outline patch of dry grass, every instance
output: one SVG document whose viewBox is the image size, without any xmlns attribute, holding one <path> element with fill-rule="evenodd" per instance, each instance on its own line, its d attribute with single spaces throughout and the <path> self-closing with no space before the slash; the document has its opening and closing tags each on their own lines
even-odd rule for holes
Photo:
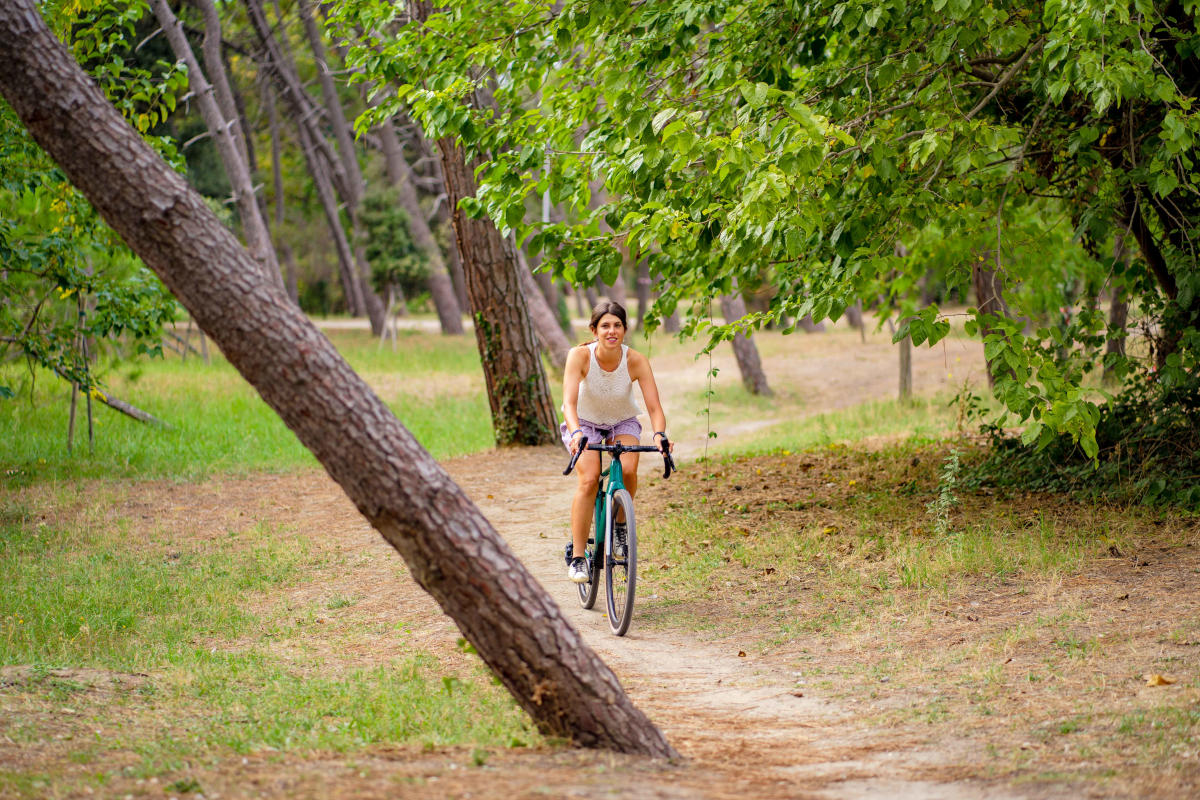
<svg viewBox="0 0 1200 800">
<path fill-rule="evenodd" d="M 878 450 L 835 448 L 737 458 L 693 467 L 689 480 L 654 483 L 639 498 L 640 506 L 663 509 L 640 538 L 641 580 L 640 624 L 694 623 L 700 633 L 790 664 L 806 684 L 860 706 L 875 726 L 929 726 L 930 735 L 949 736 L 963 725 L 984 729 L 991 742 L 989 763 L 978 765 L 979 775 L 1065 774 L 1119 782 L 1166 774 L 1177 788 L 1200 779 L 1200 528 L 1195 519 L 1154 510 L 1074 503 L 1051 495 L 973 492 L 952 485 L 955 502 L 945 511 L 947 534 L 936 533 L 937 510 L 930 507 L 945 484 L 948 445 L 917 448 L 892 445 Z M 1149 687 L 1145 675 L 1165 674 L 1172 684 Z M 966 460 L 979 455 L 961 444 Z"/>
</svg>

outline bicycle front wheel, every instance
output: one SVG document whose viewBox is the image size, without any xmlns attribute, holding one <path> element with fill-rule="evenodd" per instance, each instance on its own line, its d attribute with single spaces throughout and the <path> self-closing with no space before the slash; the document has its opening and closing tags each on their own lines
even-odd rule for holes
<svg viewBox="0 0 1200 800">
<path fill-rule="evenodd" d="M 609 530 L 606 539 L 607 558 L 605 564 L 606 591 L 609 622 L 613 634 L 620 636 L 627 632 L 632 618 L 636 583 L 636 530 L 632 497 L 626 489 L 620 489 L 612 495 L 613 506 L 608 521 Z M 626 526 L 624 553 L 614 553 L 619 545 L 615 538 L 615 524 L 622 511 Z"/>
<path fill-rule="evenodd" d="M 577 584 L 578 593 L 581 606 L 585 609 L 592 609 L 596 601 L 600 582 L 600 566 L 603 562 L 603 552 L 595 552 L 588 560 L 589 577 L 587 583 Z M 590 540 L 588 545 L 595 547 Z"/>
</svg>

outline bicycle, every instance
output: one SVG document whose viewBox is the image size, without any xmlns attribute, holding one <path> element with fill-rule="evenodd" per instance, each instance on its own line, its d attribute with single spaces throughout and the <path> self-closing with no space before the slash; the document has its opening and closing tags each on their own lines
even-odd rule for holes
<svg viewBox="0 0 1200 800">
<path fill-rule="evenodd" d="M 660 452 L 664 458 L 664 478 L 668 478 L 676 468 L 670 453 L 670 444 L 664 435 L 660 447 L 639 445 L 629 446 L 620 443 L 592 445 L 585 442 L 572 457 L 562 475 L 569 475 L 583 451 L 589 449 L 610 453 L 609 467 L 601 469 L 595 504 L 593 535 L 588 541 L 589 549 L 583 554 L 588 564 L 588 582 L 577 585 L 582 608 L 590 609 L 594 606 L 598 593 L 601 569 L 604 573 L 609 623 L 613 634 L 621 636 L 627 632 L 631 621 L 636 587 L 636 530 L 632 497 L 624 485 L 620 456 L 628 452 Z M 626 528 L 623 552 L 614 553 L 617 519 L 623 510 Z"/>
</svg>

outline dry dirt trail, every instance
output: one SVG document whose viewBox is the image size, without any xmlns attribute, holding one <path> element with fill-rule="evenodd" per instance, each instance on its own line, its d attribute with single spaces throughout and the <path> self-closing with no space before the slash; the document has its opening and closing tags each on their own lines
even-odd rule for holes
<svg viewBox="0 0 1200 800">
<path fill-rule="evenodd" d="M 565 460 L 558 449 L 546 448 L 461 458 L 446 465 L 519 557 L 551 593 L 586 640 L 616 672 L 632 698 L 659 725 L 688 762 L 682 769 L 643 773 L 634 784 L 584 781 L 564 792 L 564 796 L 596 797 L 617 796 L 730 798 L 923 798 L 1024 798 L 1036 795 L 958 778 L 972 762 L 972 746 L 966 740 L 927 742 L 901 731 L 865 729 L 855 721 L 855 708 L 836 704 L 806 689 L 787 666 L 700 642 L 686 632 L 646 628 L 638 624 L 637 609 L 628 635 L 612 637 L 603 614 L 603 597 L 590 612 L 579 607 L 575 586 L 566 581 L 561 549 L 566 529 L 564 519 L 575 481 L 546 469 Z M 658 466 L 652 457 L 644 458 L 640 472 L 647 481 Z M 505 476 L 529 475 L 523 484 Z"/>
<path fill-rule="evenodd" d="M 642 773 L 635 782 L 583 781 L 563 788 L 564 796 L 598 797 L 617 796 L 732 798 L 859 798 L 919 799 L 1048 797 L 1044 788 L 1036 794 L 963 778 L 979 745 L 964 737 L 953 741 L 925 741 L 906 731 L 867 729 L 856 721 L 855 707 L 836 704 L 807 689 L 790 666 L 697 640 L 690 632 L 639 626 L 637 614 L 627 636 L 612 637 L 603 614 L 603 597 L 590 612 L 579 607 L 575 586 L 566 581 L 561 547 L 567 536 L 566 514 L 576 479 L 558 474 L 566 462 L 564 449 L 544 448 L 483 454 L 447 462 L 447 468 L 603 659 L 614 669 L 631 696 L 663 730 L 688 763 L 681 769 Z M 880 335 L 865 343 L 845 334 L 838 336 L 787 337 L 788 349 L 763 346 L 765 369 L 776 386 L 800 387 L 808 400 L 804 413 L 817 413 L 891 395 L 895 383 L 894 348 Z M 673 360 L 654 364 L 683 460 L 702 451 L 705 435 L 693 409 L 704 386 L 708 362 Z M 952 360 L 966 374 L 964 361 L 983 362 L 973 345 L 952 343 L 954 349 L 918 350 L 913 364 L 918 387 L 943 388 L 955 382 L 947 367 Z M 722 449 L 736 442 L 739 433 L 751 433 L 780 420 L 754 417 L 723 428 Z M 661 460 L 644 455 L 639 472 L 644 483 L 661 474 Z M 738 373 L 730 355 L 717 355 L 713 361 L 730 381 Z M 674 480 L 688 480 L 686 462 Z"/>
</svg>

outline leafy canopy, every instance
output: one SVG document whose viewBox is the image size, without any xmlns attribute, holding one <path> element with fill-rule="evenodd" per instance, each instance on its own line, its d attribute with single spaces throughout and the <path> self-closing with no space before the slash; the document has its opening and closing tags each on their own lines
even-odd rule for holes
<svg viewBox="0 0 1200 800">
<path fill-rule="evenodd" d="M 906 321 L 898 335 L 933 344 L 951 330 L 936 304 L 922 305 L 914 287 L 930 273 L 929 245 L 941 239 L 940 281 L 963 286 L 979 268 L 998 273 L 1010 289 L 1010 316 L 991 319 L 970 308 L 971 331 L 984 332 L 1000 399 L 1037 441 L 1065 431 L 1094 456 L 1097 403 L 1081 386 L 1105 338 L 1105 322 L 1093 306 L 1067 328 L 1045 324 L 1044 310 L 1073 300 L 1080 287 L 1128 290 L 1144 318 L 1162 326 L 1161 346 L 1174 356 L 1157 364 L 1166 383 L 1196 370 L 1198 273 L 1193 246 L 1200 191 L 1193 151 L 1200 127 L 1193 105 L 1197 84 L 1197 3 L 952 0 L 685 1 L 449 2 L 434 11 L 373 0 L 340 3 L 336 20 L 348 30 L 367 30 L 351 59 L 383 91 L 360 125 L 405 110 L 433 137 L 451 137 L 488 158 L 468 211 L 491 216 L 571 281 L 613 277 L 624 252 L 650 259 L 665 290 L 660 312 L 682 297 L 704 300 L 765 276 L 780 290 L 770 311 L 712 331 L 716 338 L 790 314 L 836 319 L 855 298 L 879 299 Z M 525 212 L 544 191 L 567 211 L 567 223 L 545 224 Z M 1107 255 L 1125 227 L 1141 256 L 1126 266 Z M 896 242 L 926 245 L 904 258 Z M 1054 231 L 1031 248 L 1027 232 Z M 1049 297 L 1056 285 L 1075 289 Z M 712 324 L 696 318 L 692 332 Z"/>
</svg>

